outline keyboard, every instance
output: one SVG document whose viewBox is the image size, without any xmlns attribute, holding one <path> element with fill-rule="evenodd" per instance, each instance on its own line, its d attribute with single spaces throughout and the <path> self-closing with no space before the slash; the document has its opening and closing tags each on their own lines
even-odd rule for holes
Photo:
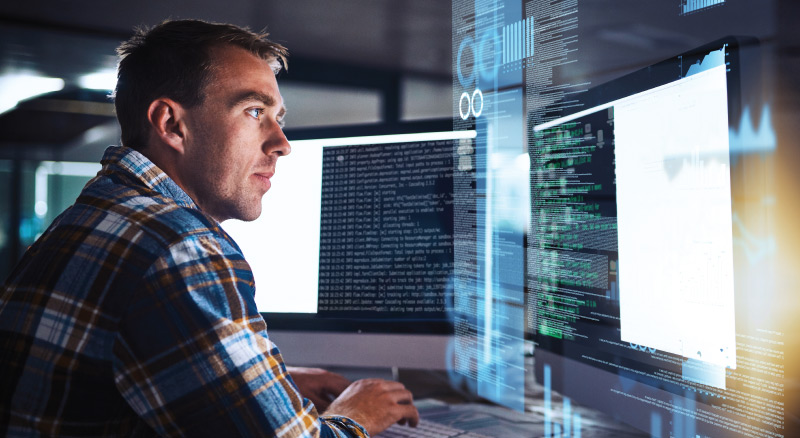
<svg viewBox="0 0 800 438">
<path fill-rule="evenodd" d="M 395 424 L 380 434 L 375 438 L 454 438 L 492 438 L 484 435 L 457 429 L 428 420 L 420 419 L 416 428 Z"/>
</svg>

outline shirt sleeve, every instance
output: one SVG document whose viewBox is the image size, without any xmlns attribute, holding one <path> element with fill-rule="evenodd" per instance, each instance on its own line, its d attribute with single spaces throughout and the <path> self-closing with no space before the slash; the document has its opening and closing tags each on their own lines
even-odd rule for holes
<svg viewBox="0 0 800 438">
<path fill-rule="evenodd" d="M 366 431 L 350 418 L 336 416 L 319 417 L 314 405 L 300 395 L 288 374 L 278 349 L 268 338 L 265 323 L 254 304 L 252 274 L 246 262 L 237 250 L 227 250 L 215 236 L 199 235 L 186 238 L 172 245 L 151 267 L 146 274 L 142 290 L 134 295 L 119 326 L 117 338 L 113 347 L 115 383 L 122 396 L 137 415 L 161 436 L 368 437 Z"/>
</svg>

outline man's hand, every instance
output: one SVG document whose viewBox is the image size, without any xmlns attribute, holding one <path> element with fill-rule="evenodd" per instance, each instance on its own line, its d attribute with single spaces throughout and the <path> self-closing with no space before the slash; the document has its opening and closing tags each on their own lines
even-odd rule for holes
<svg viewBox="0 0 800 438">
<path fill-rule="evenodd" d="M 351 383 L 348 379 L 338 374 L 327 371 L 319 368 L 286 367 L 298 388 L 302 396 L 312 401 L 320 414 L 328 408 L 332 401 L 342 393 Z"/>
<path fill-rule="evenodd" d="M 416 426 L 419 420 L 419 414 L 413 403 L 413 396 L 402 383 L 378 379 L 364 379 L 353 383 L 345 389 L 337 399 L 333 402 L 325 413 L 327 415 L 340 415 L 348 417 L 362 425 L 371 436 L 378 434 L 396 422 L 402 424 L 408 423 L 412 426 Z"/>
</svg>

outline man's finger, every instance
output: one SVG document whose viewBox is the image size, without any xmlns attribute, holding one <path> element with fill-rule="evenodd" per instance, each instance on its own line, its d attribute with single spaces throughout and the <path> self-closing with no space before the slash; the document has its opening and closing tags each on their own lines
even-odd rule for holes
<svg viewBox="0 0 800 438">
<path fill-rule="evenodd" d="M 413 403 L 413 394 L 407 389 L 404 386 L 402 389 L 398 389 L 391 391 L 387 393 L 395 403 L 400 404 L 408 405 Z"/>
<path fill-rule="evenodd" d="M 405 405 L 401 405 L 401 410 L 402 418 L 397 422 L 401 424 L 406 423 L 412 427 L 416 427 L 419 422 L 419 414 L 417 408 L 412 404 L 407 404 Z"/>
</svg>

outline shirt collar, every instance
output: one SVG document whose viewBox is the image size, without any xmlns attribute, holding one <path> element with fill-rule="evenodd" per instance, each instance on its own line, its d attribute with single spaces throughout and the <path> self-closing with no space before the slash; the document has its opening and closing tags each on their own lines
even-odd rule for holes
<svg viewBox="0 0 800 438">
<path fill-rule="evenodd" d="M 99 175 L 122 172 L 139 181 L 147 187 L 185 207 L 199 209 L 195 203 L 167 174 L 141 153 L 131 148 L 123 146 L 110 146 L 106 150 L 101 161 L 102 168 Z"/>
</svg>

